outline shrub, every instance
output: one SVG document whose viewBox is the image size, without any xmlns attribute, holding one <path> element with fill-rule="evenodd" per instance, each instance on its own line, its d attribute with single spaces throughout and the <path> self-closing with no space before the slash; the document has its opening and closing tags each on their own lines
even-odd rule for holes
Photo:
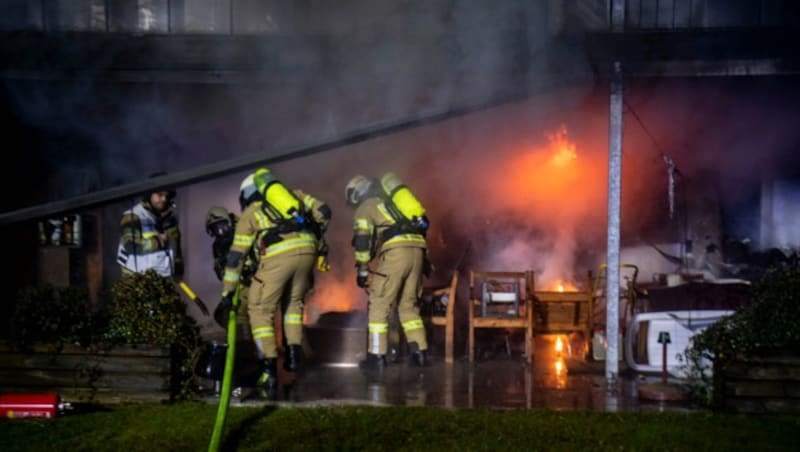
<svg viewBox="0 0 800 452">
<path fill-rule="evenodd" d="M 109 324 L 107 339 L 115 343 L 136 344 L 149 344 L 170 346 L 175 359 L 176 371 L 176 388 L 179 398 L 189 398 L 194 392 L 193 370 L 192 365 L 199 351 L 200 339 L 198 328 L 194 320 L 185 313 L 185 306 L 170 279 L 161 276 L 152 271 L 141 274 L 124 276 L 115 282 L 112 288 L 113 300 L 108 310 Z"/>
<path fill-rule="evenodd" d="M 684 355 L 689 367 L 691 381 L 697 395 L 705 402 L 713 405 L 719 402 L 720 393 L 715 375 L 736 357 L 750 355 L 759 351 L 781 349 L 800 350 L 800 271 L 796 269 L 782 269 L 769 271 L 753 288 L 751 305 L 716 323 L 703 332 L 693 337 L 692 342 Z"/>
<path fill-rule="evenodd" d="M 89 304 L 86 289 L 77 287 L 57 288 L 45 286 L 22 289 L 17 295 L 5 331 L 11 344 L 22 349 L 32 342 L 56 342 L 56 353 L 62 343 L 76 343 L 88 348 L 103 347 L 109 343 L 120 344 L 170 346 L 173 359 L 173 392 L 180 398 L 189 398 L 194 392 L 193 364 L 201 342 L 198 328 L 194 320 L 185 313 L 186 308 L 175 288 L 173 281 L 152 272 L 121 277 L 112 287 L 113 301 L 106 310 L 93 312 Z"/>
<path fill-rule="evenodd" d="M 86 290 L 78 287 L 55 288 L 51 286 L 41 286 L 19 290 L 9 321 L 9 339 L 19 346 L 36 341 L 76 343 L 86 344 L 92 341 L 92 337 L 102 328 L 103 319 L 102 315 L 91 311 Z"/>
</svg>

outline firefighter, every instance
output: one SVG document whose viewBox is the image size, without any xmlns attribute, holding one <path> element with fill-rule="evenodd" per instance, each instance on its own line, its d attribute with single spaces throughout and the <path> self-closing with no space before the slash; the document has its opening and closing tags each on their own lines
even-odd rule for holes
<svg viewBox="0 0 800 452">
<path fill-rule="evenodd" d="M 210 208 L 207 215 L 206 228 L 207 233 L 213 238 L 212 248 L 214 272 L 221 282 L 223 278 L 229 252 L 234 240 L 234 231 L 239 217 L 222 207 L 215 206 Z M 239 325 L 245 327 L 246 332 L 249 324 L 248 311 L 248 300 L 249 288 L 258 265 L 258 256 L 253 249 L 247 255 L 240 276 L 241 289 L 239 299 L 239 314 L 237 318 Z M 227 329 L 227 316 L 228 312 L 221 304 L 214 310 L 214 318 L 220 326 Z M 249 336 L 249 331 L 244 334 Z"/>
<path fill-rule="evenodd" d="M 207 214 L 206 225 L 206 231 L 213 240 L 212 246 L 213 264 L 213 268 L 217 278 L 221 281 L 223 277 L 225 265 L 227 262 L 227 255 L 233 242 L 234 230 L 236 223 L 238 219 L 235 214 L 231 213 L 224 207 L 215 206 L 210 208 Z"/>
<path fill-rule="evenodd" d="M 118 248 L 117 262 L 121 265 L 122 274 L 143 273 L 149 270 L 153 270 L 160 275 L 172 278 L 181 278 L 183 274 L 183 262 L 177 217 L 174 213 L 175 205 L 175 190 L 157 190 L 148 194 L 140 201 L 121 215 L 121 235 Z"/>
<path fill-rule="evenodd" d="M 240 280 L 241 271 L 248 253 L 255 249 L 259 256 L 259 264 L 249 289 L 249 314 L 252 334 L 262 358 L 263 371 L 258 383 L 272 395 L 277 387 L 277 350 L 274 326 L 274 314 L 285 289 L 288 300 L 283 319 L 283 329 L 287 344 L 284 357 L 284 368 L 291 372 L 299 371 L 303 362 L 302 341 L 302 325 L 303 299 L 310 287 L 315 260 L 320 270 L 328 263 L 320 254 L 322 238 L 331 217 L 331 210 L 326 204 L 299 190 L 289 190 L 273 176 L 269 170 L 261 168 L 253 174 L 253 179 L 258 199 L 246 208 L 236 226 L 233 244 L 229 253 L 223 278 L 222 306 L 231 306 L 234 291 Z"/>
<path fill-rule="evenodd" d="M 347 204 L 355 207 L 353 244 L 357 271 L 356 282 L 359 287 L 370 288 L 368 312 L 368 348 L 367 359 L 360 364 L 363 369 L 380 372 L 386 364 L 390 312 L 396 302 L 400 321 L 408 343 L 408 349 L 413 363 L 421 367 L 427 364 L 427 344 L 423 322 L 419 314 L 418 302 L 422 289 L 422 277 L 426 260 L 426 232 L 429 224 L 424 209 L 408 189 L 394 174 L 388 173 L 379 180 L 370 180 L 360 174 L 349 181 L 345 190 Z M 377 271 L 371 271 L 368 266 L 374 257 L 378 260 Z M 371 288 L 368 279 L 372 272 Z"/>
<path fill-rule="evenodd" d="M 212 252 L 214 260 L 214 270 L 219 280 L 223 279 L 229 252 L 234 240 L 234 231 L 239 218 L 225 208 L 216 206 L 209 209 L 207 216 L 206 229 L 208 234 L 213 237 Z M 248 312 L 248 302 L 249 288 L 258 265 L 258 255 L 252 247 L 246 258 L 240 276 L 241 287 L 239 299 L 239 325 L 249 325 Z M 239 204 L 242 212 L 251 204 L 260 199 L 254 180 L 254 174 L 250 174 L 242 182 L 240 186 Z M 218 324 L 224 328 L 227 328 L 227 312 L 221 304 L 215 311 L 214 316 Z"/>
</svg>

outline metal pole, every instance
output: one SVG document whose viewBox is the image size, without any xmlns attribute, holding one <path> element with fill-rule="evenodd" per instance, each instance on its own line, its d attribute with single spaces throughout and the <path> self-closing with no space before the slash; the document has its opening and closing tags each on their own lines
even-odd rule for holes
<svg viewBox="0 0 800 452">
<path fill-rule="evenodd" d="M 606 377 L 609 382 L 615 381 L 619 372 L 618 357 L 619 286 L 620 244 L 620 208 L 621 186 L 622 122 L 623 92 L 621 62 L 614 62 L 610 98 L 608 201 L 607 259 L 606 302 L 606 335 L 608 347 L 606 353 Z"/>
</svg>

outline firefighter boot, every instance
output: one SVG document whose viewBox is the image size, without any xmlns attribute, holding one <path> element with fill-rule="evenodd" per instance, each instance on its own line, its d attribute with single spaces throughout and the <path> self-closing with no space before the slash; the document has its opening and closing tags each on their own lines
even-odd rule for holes
<svg viewBox="0 0 800 452">
<path fill-rule="evenodd" d="M 277 362 L 277 358 L 269 358 L 262 361 L 262 373 L 257 382 L 259 389 L 264 392 L 267 398 L 272 399 L 276 398 L 278 385 Z"/>
<path fill-rule="evenodd" d="M 376 354 L 368 353 L 367 358 L 359 363 L 359 367 L 364 371 L 369 372 L 382 373 L 386 366 L 386 359 L 384 355 L 380 355 Z"/>
<path fill-rule="evenodd" d="M 301 345 L 293 344 L 287 346 L 285 351 L 284 362 L 284 369 L 288 372 L 298 372 L 302 369 L 304 358 L 303 350 Z"/>
<path fill-rule="evenodd" d="M 418 367 L 426 367 L 429 361 L 425 350 L 420 350 L 418 342 L 410 342 L 408 345 L 409 354 L 411 359 L 411 363 Z"/>
</svg>

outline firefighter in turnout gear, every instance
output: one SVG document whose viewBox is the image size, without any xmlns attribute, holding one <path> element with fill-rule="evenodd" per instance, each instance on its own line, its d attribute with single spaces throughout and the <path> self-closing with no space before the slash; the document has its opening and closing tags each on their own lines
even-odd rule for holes
<svg viewBox="0 0 800 452">
<path fill-rule="evenodd" d="M 429 224 L 424 209 L 406 186 L 392 173 L 387 173 L 379 180 L 370 180 L 360 175 L 352 178 L 346 186 L 345 193 L 348 204 L 355 207 L 353 244 L 357 271 L 356 280 L 358 287 L 370 288 L 368 311 L 368 350 L 367 359 L 361 363 L 361 367 L 370 370 L 381 370 L 386 363 L 390 311 L 396 303 L 401 324 L 406 337 L 412 362 L 419 366 L 426 365 L 427 342 L 423 322 L 419 314 L 418 302 L 422 289 L 422 276 L 426 260 L 426 232 Z M 368 266 L 374 257 L 378 260 L 377 271 L 371 271 Z M 372 285 L 368 282 L 372 272 Z"/>
<path fill-rule="evenodd" d="M 235 227 L 239 220 L 237 216 L 223 207 L 215 206 L 210 208 L 207 215 L 206 228 L 207 233 L 213 238 L 212 251 L 214 261 L 213 265 L 214 271 L 219 280 L 222 281 L 228 258 L 228 254 L 233 243 Z M 249 288 L 258 265 L 258 256 L 254 248 L 247 255 L 241 272 L 240 279 L 242 286 L 239 297 L 239 308 L 238 324 L 248 329 L 249 323 L 247 312 Z M 227 329 L 228 310 L 219 304 L 214 313 L 214 318 L 220 326 Z M 248 184 L 254 187 L 251 175 L 243 181 L 241 191 L 245 190 Z M 242 205 L 245 209 L 251 201 Z M 249 331 L 244 334 L 249 336 Z"/>
<path fill-rule="evenodd" d="M 215 206 L 210 208 L 207 214 L 206 225 L 206 231 L 213 240 L 212 246 L 213 264 L 213 268 L 217 278 L 221 281 L 224 274 L 224 269 L 227 262 L 227 255 L 233 242 L 234 230 L 238 218 L 223 207 Z"/>
<path fill-rule="evenodd" d="M 283 325 L 286 341 L 284 368 L 291 372 L 297 372 L 302 364 L 302 331 L 303 299 L 310 287 L 315 261 L 318 257 L 323 235 L 331 218 L 331 210 L 326 204 L 299 190 L 289 190 L 275 178 L 268 169 L 260 169 L 254 173 L 253 179 L 259 199 L 248 206 L 237 223 L 223 278 L 222 304 L 230 307 L 236 285 L 240 283 L 241 272 L 248 253 L 255 249 L 259 256 L 259 264 L 249 289 L 249 314 L 253 338 L 256 342 L 263 365 L 263 373 L 259 382 L 272 396 L 277 386 L 277 350 L 274 326 L 274 314 L 283 294 L 287 291 L 288 302 L 284 312 Z"/>
<path fill-rule="evenodd" d="M 214 260 L 214 271 L 219 279 L 223 280 L 229 252 L 234 240 L 234 230 L 240 218 L 221 207 L 213 207 L 208 211 L 206 227 L 207 233 L 214 238 L 212 249 Z M 239 300 L 239 325 L 249 325 L 248 311 L 249 289 L 253 276 L 257 270 L 259 257 L 256 248 L 251 248 L 250 252 L 246 255 L 240 276 L 240 281 L 243 287 L 240 291 Z M 247 176 L 241 183 L 239 199 L 240 207 L 243 212 L 251 204 L 261 199 L 255 184 L 254 173 Z M 227 328 L 228 310 L 220 303 L 214 313 L 215 319 L 220 326 Z"/>
<path fill-rule="evenodd" d="M 162 276 L 173 278 L 181 278 L 183 273 L 183 262 L 180 241 L 180 235 L 177 218 L 174 213 L 174 204 L 175 192 L 171 190 L 160 190 L 147 194 L 144 199 L 123 213 L 121 220 L 121 235 L 118 248 L 117 261 L 124 275 L 152 270 Z"/>
</svg>

